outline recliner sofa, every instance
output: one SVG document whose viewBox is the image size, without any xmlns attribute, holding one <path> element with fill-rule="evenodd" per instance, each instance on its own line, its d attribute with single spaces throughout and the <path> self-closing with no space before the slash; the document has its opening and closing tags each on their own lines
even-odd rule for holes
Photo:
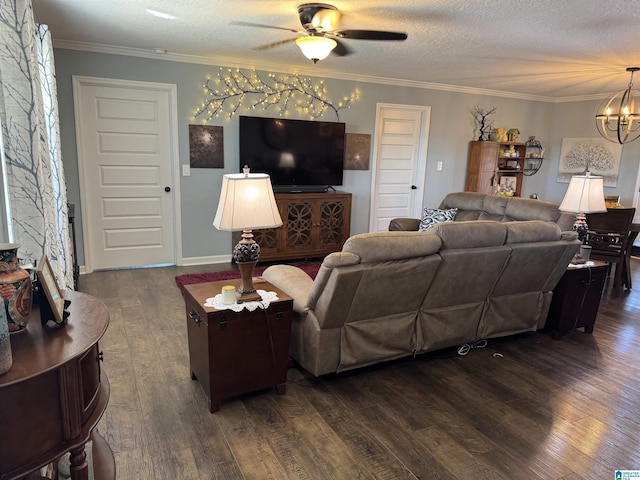
<svg viewBox="0 0 640 480">
<path fill-rule="evenodd" d="M 397 231 L 367 233 L 351 236 L 340 251 L 325 257 L 315 281 L 295 266 L 275 265 L 266 269 L 262 277 L 294 297 L 294 314 L 290 354 L 305 369 L 315 375 L 344 371 L 381 362 L 485 339 L 540 329 L 544 326 L 554 288 L 580 245 L 575 232 L 562 232 L 558 222 L 537 220 L 508 221 L 477 220 L 439 223 L 425 232 Z"/>
<path fill-rule="evenodd" d="M 454 192 L 445 196 L 438 208 L 443 209 L 458 208 L 454 221 L 484 220 L 507 221 L 541 220 L 557 223 L 562 231 L 570 231 L 575 221 L 575 214 L 560 211 L 557 203 L 516 197 L 505 197 L 474 192 Z M 408 218 L 397 218 L 390 221 L 389 230 L 396 230 L 417 231 L 420 224 L 420 219 Z"/>
</svg>

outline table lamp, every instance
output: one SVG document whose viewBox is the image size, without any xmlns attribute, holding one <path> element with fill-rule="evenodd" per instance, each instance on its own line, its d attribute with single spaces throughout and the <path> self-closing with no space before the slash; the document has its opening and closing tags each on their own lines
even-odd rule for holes
<svg viewBox="0 0 640 480">
<path fill-rule="evenodd" d="M 569 186 L 561 204 L 560 203 L 559 210 L 569 212 L 576 213 L 576 220 L 572 229 L 578 233 L 578 237 L 584 244 L 588 229 L 585 213 L 606 212 L 607 210 L 604 199 L 603 178 L 599 176 L 591 176 L 590 172 L 586 171 L 584 175 L 577 175 L 572 177 L 570 181 Z"/>
<path fill-rule="evenodd" d="M 241 275 L 241 285 L 236 294 L 236 298 L 239 303 L 262 299 L 253 286 L 253 271 L 259 257 L 260 248 L 253 238 L 252 229 L 272 228 L 282 226 L 282 221 L 276 203 L 269 175 L 261 173 L 249 173 L 249 169 L 246 165 L 240 174 L 224 174 L 219 204 L 213 223 L 218 230 L 237 231 L 242 231 L 241 241 L 233 248 L 233 260 L 238 264 Z"/>
</svg>

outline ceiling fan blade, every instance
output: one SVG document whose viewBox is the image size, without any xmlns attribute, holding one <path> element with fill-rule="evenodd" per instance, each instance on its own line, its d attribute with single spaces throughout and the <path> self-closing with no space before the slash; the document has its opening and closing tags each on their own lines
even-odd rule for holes
<svg viewBox="0 0 640 480">
<path fill-rule="evenodd" d="M 407 33 L 370 30 L 339 30 L 331 33 L 339 38 L 352 39 L 377 40 L 389 40 L 402 41 L 408 39 Z"/>
<path fill-rule="evenodd" d="M 306 32 L 301 31 L 289 28 L 270 25 L 253 23 L 249 22 L 237 21 L 233 21 L 229 24 L 234 25 L 253 27 L 275 29 L 287 31 L 295 33 L 305 34 Z"/>
<path fill-rule="evenodd" d="M 332 51 L 331 53 L 338 56 L 345 56 L 350 54 L 351 50 L 342 42 L 336 39 L 333 39 L 336 41 L 337 45 Z"/>
<path fill-rule="evenodd" d="M 284 40 L 278 41 L 252 48 L 254 49 L 252 50 L 261 51 L 266 50 L 280 46 L 289 43 L 293 42 L 299 37 L 293 37 L 295 38 L 291 38 Z"/>
</svg>

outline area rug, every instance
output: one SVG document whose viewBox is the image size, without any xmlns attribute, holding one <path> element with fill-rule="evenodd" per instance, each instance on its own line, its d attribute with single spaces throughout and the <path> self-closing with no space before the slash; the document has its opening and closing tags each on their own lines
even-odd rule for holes
<svg viewBox="0 0 640 480">
<path fill-rule="evenodd" d="M 182 294 L 184 285 L 203 283 L 240 278 L 240 270 L 229 270 L 228 271 L 201 273 L 180 275 L 175 277 L 175 280 Z M 311 278 L 315 278 L 321 265 L 321 262 L 307 262 L 294 265 L 306 272 Z M 254 271 L 254 277 L 260 277 L 267 267 L 257 267 Z"/>
</svg>

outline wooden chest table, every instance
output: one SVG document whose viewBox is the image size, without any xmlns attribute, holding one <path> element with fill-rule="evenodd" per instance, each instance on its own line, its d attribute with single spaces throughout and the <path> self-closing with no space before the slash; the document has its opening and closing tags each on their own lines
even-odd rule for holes
<svg viewBox="0 0 640 480">
<path fill-rule="evenodd" d="M 545 328 L 550 331 L 552 338 L 557 339 L 569 333 L 575 328 L 584 327 L 585 333 L 592 333 L 597 315 L 605 281 L 608 269 L 608 265 L 604 262 L 594 261 L 594 265 L 589 267 L 569 267 L 554 290 Z"/>
<path fill-rule="evenodd" d="M 286 390 L 286 379 L 293 307 L 293 299 L 263 279 L 254 278 L 255 289 L 277 292 L 278 300 L 271 303 L 267 309 L 258 308 L 252 311 L 245 309 L 238 313 L 230 309 L 220 310 L 203 306 L 206 300 L 220 293 L 223 285 L 239 285 L 239 279 L 191 285 L 185 286 L 185 300 L 191 376 L 199 381 L 208 399 L 210 412 L 219 411 L 221 399 L 275 386 L 278 394 L 284 394 Z"/>
</svg>

